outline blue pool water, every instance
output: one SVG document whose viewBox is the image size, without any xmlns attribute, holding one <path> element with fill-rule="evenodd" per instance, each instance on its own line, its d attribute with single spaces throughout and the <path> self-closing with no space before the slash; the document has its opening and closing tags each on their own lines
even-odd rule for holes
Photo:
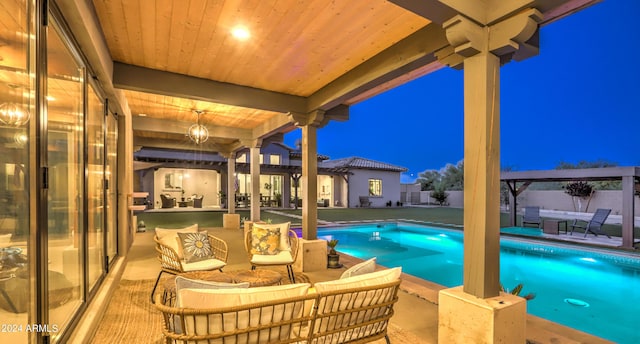
<svg viewBox="0 0 640 344">
<path fill-rule="evenodd" d="M 500 279 L 505 288 L 512 288 L 522 282 L 524 286 L 522 295 L 532 292 L 537 296 L 526 304 L 529 313 L 618 343 L 640 343 L 640 332 L 637 328 L 640 324 L 640 256 L 626 256 L 603 250 L 583 250 L 567 245 L 549 245 L 527 240 L 517 240 L 501 238 Z M 387 267 L 402 266 L 404 272 L 449 287 L 462 285 L 463 247 L 463 232 L 401 223 L 385 223 L 334 228 L 319 229 L 318 234 L 319 239 L 339 239 L 338 251 L 363 259 L 377 257 L 377 263 Z"/>
</svg>

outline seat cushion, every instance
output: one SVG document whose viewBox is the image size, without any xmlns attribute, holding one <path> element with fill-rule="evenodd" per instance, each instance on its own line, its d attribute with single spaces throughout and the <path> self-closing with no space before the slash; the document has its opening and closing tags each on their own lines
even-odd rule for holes
<svg viewBox="0 0 640 344">
<path fill-rule="evenodd" d="M 394 268 L 368 273 L 356 276 L 335 280 L 315 283 L 314 286 L 315 290 L 319 293 L 330 291 L 340 290 L 384 284 L 394 281 L 400 278 L 401 272 L 402 272 L 401 267 L 396 267 Z"/>
<path fill-rule="evenodd" d="M 180 299 L 178 298 L 180 294 L 179 291 L 185 289 L 220 289 L 249 288 L 250 283 L 246 282 L 240 283 L 230 283 L 198 280 L 186 278 L 178 275 L 175 279 L 176 287 L 176 307 L 181 307 L 182 303 Z"/>
<path fill-rule="evenodd" d="M 269 265 L 288 264 L 293 264 L 293 259 L 292 255 L 290 251 L 281 251 L 274 255 L 253 255 L 251 261 L 252 264 L 259 265 Z"/>
<path fill-rule="evenodd" d="M 213 308 L 217 309 L 277 300 L 306 295 L 310 286 L 309 283 L 238 289 L 219 289 L 215 290 L 193 289 L 182 289 L 178 295 L 184 308 L 207 309 Z M 268 326 L 273 320 L 296 319 L 303 315 L 303 303 L 299 302 L 292 306 L 283 306 L 256 308 L 252 311 L 230 311 L 221 316 L 196 315 L 185 319 L 185 334 L 190 335 L 197 333 L 217 333 L 250 327 Z M 297 326 L 285 325 L 281 327 L 252 332 L 242 342 L 248 343 L 269 342 L 274 343 L 287 340 Z M 210 343 L 222 343 L 224 339 L 210 340 Z"/>
<path fill-rule="evenodd" d="M 184 260 L 189 263 L 205 260 L 213 257 L 213 250 L 209 241 L 208 234 L 205 230 L 204 232 L 188 233 L 178 233 L 183 252 Z"/>
<path fill-rule="evenodd" d="M 173 249 L 181 260 L 183 257 L 182 248 L 179 242 L 177 233 L 193 233 L 198 232 L 198 223 L 190 226 L 182 228 L 172 229 L 163 228 L 157 227 L 155 229 L 156 236 L 161 244 L 162 244 Z"/>
<path fill-rule="evenodd" d="M 376 261 L 376 257 L 373 258 L 357 264 L 348 269 L 344 271 L 340 278 L 341 279 L 360 275 L 373 272 L 375 271 Z"/>
<path fill-rule="evenodd" d="M 225 262 L 217 259 L 208 259 L 204 260 L 190 263 L 182 260 L 182 266 L 184 271 L 187 272 L 191 271 L 214 270 L 219 269 L 225 266 L 226 264 Z"/>
</svg>

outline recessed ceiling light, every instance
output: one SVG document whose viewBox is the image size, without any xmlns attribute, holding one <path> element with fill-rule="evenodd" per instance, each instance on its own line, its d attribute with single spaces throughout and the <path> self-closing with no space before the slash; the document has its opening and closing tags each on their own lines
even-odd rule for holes
<svg viewBox="0 0 640 344">
<path fill-rule="evenodd" d="M 242 26 L 235 26 L 231 31 L 232 34 L 236 39 L 241 40 L 246 40 L 250 37 L 250 33 L 248 29 L 246 27 Z"/>
<path fill-rule="evenodd" d="M 145 117 L 148 115 L 144 113 L 140 113 L 139 116 L 141 117 Z"/>
</svg>

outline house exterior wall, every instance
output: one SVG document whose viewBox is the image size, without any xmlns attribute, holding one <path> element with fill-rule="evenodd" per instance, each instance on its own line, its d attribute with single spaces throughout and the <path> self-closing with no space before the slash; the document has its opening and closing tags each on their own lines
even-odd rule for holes
<svg viewBox="0 0 640 344">
<path fill-rule="evenodd" d="M 353 169 L 349 172 L 353 173 L 349 178 L 349 207 L 359 207 L 360 203 L 359 196 L 368 196 L 372 207 L 385 207 L 387 202 L 391 201 L 394 207 L 400 199 L 401 188 L 400 185 L 400 173 L 398 172 L 371 170 Z M 369 196 L 369 179 L 378 179 L 382 180 L 382 196 L 378 197 L 374 196 Z"/>
<path fill-rule="evenodd" d="M 203 195 L 203 207 L 210 206 L 219 206 L 219 201 L 218 192 L 220 189 L 220 174 L 216 171 L 212 170 L 194 169 L 185 170 L 185 169 L 160 168 L 152 174 L 146 174 L 153 176 L 153 201 L 155 208 L 160 208 L 161 204 L 160 193 L 170 194 L 179 201 L 183 196 L 181 190 L 164 188 L 165 175 L 172 173 L 183 173 L 182 186 L 182 190 L 184 190 L 184 197 L 187 198 L 194 194 Z"/>
<path fill-rule="evenodd" d="M 289 154 L 289 150 L 288 150 L 281 146 L 276 144 L 269 144 L 264 147 L 262 147 L 260 151 L 263 156 L 263 164 L 269 164 L 269 159 L 272 155 L 279 156 L 280 161 L 279 165 L 290 165 Z"/>
</svg>

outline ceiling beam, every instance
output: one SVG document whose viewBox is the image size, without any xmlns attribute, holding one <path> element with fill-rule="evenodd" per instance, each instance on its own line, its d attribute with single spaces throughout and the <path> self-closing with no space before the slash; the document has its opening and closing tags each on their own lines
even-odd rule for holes
<svg viewBox="0 0 640 344">
<path fill-rule="evenodd" d="M 133 130 L 162 133 L 177 134 L 182 134 L 186 135 L 190 126 L 194 124 L 193 122 L 185 122 L 169 120 L 158 119 L 146 117 L 133 117 L 132 122 Z M 212 126 L 207 126 L 209 133 L 209 137 L 232 139 L 253 139 L 252 130 L 232 127 Z"/>
<path fill-rule="evenodd" d="M 306 98 L 244 86 L 210 80 L 136 66 L 118 62 L 114 62 L 113 83 L 116 88 L 138 91 L 217 103 L 263 110 L 286 113 L 291 111 L 296 112 L 304 112 L 307 108 Z"/>
<path fill-rule="evenodd" d="M 210 142 L 206 142 L 198 145 L 191 141 L 187 141 L 181 142 L 161 139 L 134 137 L 134 146 L 140 146 L 148 148 L 154 148 L 178 150 L 187 151 L 192 151 L 214 153 L 224 151 L 224 147 L 215 143 Z"/>
<path fill-rule="evenodd" d="M 309 110 L 317 109 L 328 110 L 340 104 L 345 104 L 348 100 L 408 73 L 434 62 L 436 58 L 433 53 L 449 45 L 444 31 L 439 25 L 430 24 L 359 65 L 316 92 L 309 99 Z"/>
<path fill-rule="evenodd" d="M 438 0 L 390 0 L 388 1 L 398 6 L 440 25 L 457 14 L 454 10 L 449 7 Z"/>
<path fill-rule="evenodd" d="M 281 114 L 274 116 L 252 129 L 252 137 L 258 139 L 269 137 L 275 134 L 283 134 L 295 129 L 294 125 L 286 114 Z"/>
</svg>

